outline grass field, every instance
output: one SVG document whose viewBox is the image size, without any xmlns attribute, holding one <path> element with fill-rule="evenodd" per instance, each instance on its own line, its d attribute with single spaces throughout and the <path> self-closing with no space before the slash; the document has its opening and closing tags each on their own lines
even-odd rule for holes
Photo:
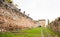
<svg viewBox="0 0 60 37">
<path fill-rule="evenodd" d="M 54 32 L 47 28 L 33 28 L 33 29 L 21 30 L 19 32 L 11 33 L 13 32 L 8 32 L 0 33 L 0 37 L 58 37 L 58 35 Z"/>
</svg>

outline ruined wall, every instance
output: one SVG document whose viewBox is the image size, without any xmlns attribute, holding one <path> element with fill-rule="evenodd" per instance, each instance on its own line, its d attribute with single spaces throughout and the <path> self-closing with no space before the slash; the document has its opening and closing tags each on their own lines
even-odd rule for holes
<svg viewBox="0 0 60 37">
<path fill-rule="evenodd" d="M 54 20 L 56 21 L 52 21 L 49 25 L 49 26 L 52 30 L 57 32 L 60 33 L 60 17 L 56 19 Z"/>
<path fill-rule="evenodd" d="M 10 30 L 8 29 L 12 30 L 15 29 L 19 29 L 28 28 L 33 28 L 38 27 L 38 24 L 31 18 L 20 12 L 18 8 L 17 8 L 12 4 L 4 2 L 2 3 L 0 0 L 0 29 Z"/>
<path fill-rule="evenodd" d="M 47 20 L 42 19 L 38 21 L 41 26 L 41 27 L 45 27 L 46 21 Z"/>
</svg>

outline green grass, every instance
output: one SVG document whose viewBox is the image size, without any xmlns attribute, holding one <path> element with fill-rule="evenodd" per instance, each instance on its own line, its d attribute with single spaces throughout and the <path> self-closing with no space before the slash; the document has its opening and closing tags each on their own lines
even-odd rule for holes
<svg viewBox="0 0 60 37">
<path fill-rule="evenodd" d="M 48 37 L 48 34 L 51 34 L 53 36 L 58 35 L 56 33 L 47 28 L 33 28 L 31 29 L 21 30 L 17 33 L 8 32 L 0 33 L 0 37 L 41 37 L 41 30 L 43 33 L 44 37 Z M 46 32 L 47 32 L 47 33 L 46 34 Z"/>
<path fill-rule="evenodd" d="M 44 27 L 43 32 L 45 35 L 45 37 L 49 37 L 50 36 L 51 37 L 55 37 L 56 36 L 55 32 L 54 32 L 47 28 L 45 28 Z M 47 36 L 47 35 L 48 35 L 49 36 Z"/>
<path fill-rule="evenodd" d="M 40 37 L 41 32 L 40 34 L 41 28 L 35 28 L 33 29 L 22 30 L 21 29 L 19 33 L 12 33 L 10 32 L 0 33 L 0 37 Z"/>
</svg>

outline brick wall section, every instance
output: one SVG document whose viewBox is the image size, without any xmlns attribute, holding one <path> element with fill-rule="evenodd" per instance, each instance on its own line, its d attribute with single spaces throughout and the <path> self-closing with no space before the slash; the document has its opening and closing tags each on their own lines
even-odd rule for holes
<svg viewBox="0 0 60 37">
<path fill-rule="evenodd" d="M 42 19 L 38 21 L 41 26 L 41 27 L 45 27 L 46 23 L 46 20 L 44 19 Z"/>
</svg>

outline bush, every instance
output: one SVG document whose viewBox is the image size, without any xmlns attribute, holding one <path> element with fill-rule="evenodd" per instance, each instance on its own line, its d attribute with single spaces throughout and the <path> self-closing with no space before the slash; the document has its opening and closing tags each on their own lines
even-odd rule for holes
<svg viewBox="0 0 60 37">
<path fill-rule="evenodd" d="M 59 16 L 58 21 L 60 21 L 60 17 Z"/>
<path fill-rule="evenodd" d="M 7 0 L 7 2 L 12 3 L 12 0 Z"/>
</svg>

